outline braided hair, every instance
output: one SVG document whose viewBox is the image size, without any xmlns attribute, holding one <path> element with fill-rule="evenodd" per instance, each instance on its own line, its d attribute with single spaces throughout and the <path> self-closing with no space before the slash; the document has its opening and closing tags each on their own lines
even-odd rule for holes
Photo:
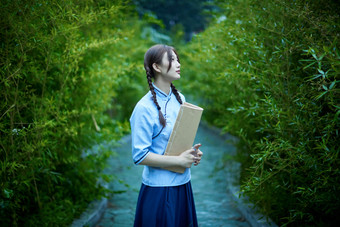
<svg viewBox="0 0 340 227">
<path fill-rule="evenodd" d="M 153 63 L 160 64 L 162 63 L 162 59 L 164 54 L 167 53 L 169 64 L 168 71 L 170 70 L 171 66 L 172 53 L 173 51 L 176 55 L 179 62 L 179 60 L 178 55 L 174 48 L 170 46 L 157 44 L 151 47 L 146 53 L 144 57 L 144 66 L 146 73 L 147 80 L 152 96 L 153 101 L 157 108 L 159 113 L 159 120 L 162 126 L 165 127 L 166 125 L 166 121 L 161 111 L 161 108 L 158 103 L 152 82 L 152 78 L 155 79 L 155 75 L 152 67 Z M 177 100 L 181 105 L 182 101 L 177 89 L 175 87 L 171 82 L 171 88 Z"/>
</svg>

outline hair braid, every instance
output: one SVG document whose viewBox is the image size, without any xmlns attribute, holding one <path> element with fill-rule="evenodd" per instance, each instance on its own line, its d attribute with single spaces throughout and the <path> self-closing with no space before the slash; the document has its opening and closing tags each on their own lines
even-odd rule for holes
<svg viewBox="0 0 340 227">
<path fill-rule="evenodd" d="M 162 126 L 165 127 L 166 125 L 166 121 L 161 111 L 161 107 L 159 106 L 156 96 L 156 92 L 155 94 L 154 88 L 152 84 L 152 76 L 149 68 L 147 67 L 146 71 L 147 79 L 149 86 L 149 88 L 151 92 L 153 97 L 152 96 L 153 101 L 155 104 L 158 110 L 159 114 L 159 120 Z"/>
<path fill-rule="evenodd" d="M 172 83 L 171 82 L 171 87 L 174 94 L 177 100 L 180 104 L 183 104 L 182 100 L 178 92 L 178 91 Z"/>
</svg>

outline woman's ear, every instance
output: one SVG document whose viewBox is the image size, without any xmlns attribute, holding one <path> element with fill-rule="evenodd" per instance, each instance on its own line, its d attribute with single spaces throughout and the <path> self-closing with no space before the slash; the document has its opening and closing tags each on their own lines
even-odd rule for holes
<svg viewBox="0 0 340 227">
<path fill-rule="evenodd" d="M 154 70 L 155 71 L 159 73 L 161 72 L 161 71 L 159 67 L 156 63 L 153 63 L 152 66 Z"/>
</svg>

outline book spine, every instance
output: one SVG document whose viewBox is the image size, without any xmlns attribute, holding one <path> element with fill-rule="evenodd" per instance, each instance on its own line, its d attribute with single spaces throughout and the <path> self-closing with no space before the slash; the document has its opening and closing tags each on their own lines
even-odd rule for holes
<svg viewBox="0 0 340 227">
<path fill-rule="evenodd" d="M 179 112 L 174 126 L 173 131 L 170 138 L 169 139 L 169 143 L 166 150 L 165 155 L 168 155 L 168 151 L 171 150 L 173 144 L 173 140 L 175 137 L 177 130 L 179 126 L 178 122 L 180 122 L 178 121 L 182 118 L 184 110 L 184 109 L 181 105 L 180 111 Z"/>
</svg>

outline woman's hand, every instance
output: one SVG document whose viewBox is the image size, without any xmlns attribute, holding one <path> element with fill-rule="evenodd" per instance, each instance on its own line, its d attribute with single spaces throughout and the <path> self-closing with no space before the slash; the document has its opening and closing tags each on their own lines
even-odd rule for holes
<svg viewBox="0 0 340 227">
<path fill-rule="evenodd" d="M 180 160 L 181 166 L 185 167 L 186 168 L 190 168 L 193 163 L 194 163 L 195 166 L 199 164 L 202 156 L 203 154 L 198 148 L 202 145 L 200 144 L 196 144 L 193 148 L 185 151 L 178 156 Z"/>
<path fill-rule="evenodd" d="M 200 162 L 203 155 L 203 153 L 200 149 L 199 151 L 199 147 L 203 146 L 201 144 L 197 144 L 193 146 L 193 148 L 195 151 L 194 150 L 194 155 L 200 159 L 198 159 L 196 160 L 194 165 L 197 166 Z"/>
<path fill-rule="evenodd" d="M 199 164 L 201 160 L 202 155 L 203 155 L 202 151 L 198 150 L 201 145 L 202 144 L 196 144 L 190 149 L 181 153 L 179 156 L 171 156 L 161 155 L 150 152 L 148 154 L 144 160 L 139 164 L 143 165 L 147 165 L 153 167 L 157 167 L 164 168 L 176 166 L 181 166 L 185 168 L 189 168 L 192 166 L 193 162 L 195 166 Z"/>
</svg>

